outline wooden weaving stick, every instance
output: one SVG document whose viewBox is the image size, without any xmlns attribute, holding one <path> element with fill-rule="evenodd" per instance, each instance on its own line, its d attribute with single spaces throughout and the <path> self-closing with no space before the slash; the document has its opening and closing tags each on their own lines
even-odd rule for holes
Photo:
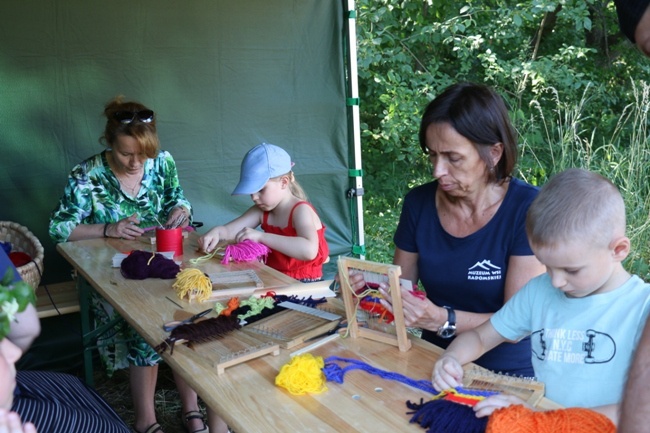
<svg viewBox="0 0 650 433">
<path fill-rule="evenodd" d="M 364 338 L 394 345 L 398 347 L 400 351 L 410 350 L 411 342 L 408 338 L 404 318 L 400 287 L 401 268 L 396 265 L 384 264 L 347 257 L 338 257 L 338 267 L 341 278 L 341 290 L 346 312 L 349 334 L 353 338 Z M 357 303 L 354 291 L 350 286 L 348 277 L 350 270 L 362 271 L 365 277 L 367 273 L 385 276 L 392 302 L 394 321 L 395 335 L 385 332 L 359 327 L 357 321 Z"/>
</svg>

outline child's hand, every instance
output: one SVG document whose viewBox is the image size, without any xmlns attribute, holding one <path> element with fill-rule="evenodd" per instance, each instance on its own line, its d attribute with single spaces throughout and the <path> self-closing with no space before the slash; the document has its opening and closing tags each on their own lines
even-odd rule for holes
<svg viewBox="0 0 650 433">
<path fill-rule="evenodd" d="M 435 364 L 432 376 L 432 384 L 437 391 L 443 391 L 447 389 L 454 388 L 462 384 L 463 370 L 461 364 L 452 356 L 444 353 Z"/>
<path fill-rule="evenodd" d="M 198 238 L 198 243 L 199 249 L 207 253 L 212 252 L 217 246 L 220 240 L 219 232 L 216 227 L 215 227 L 202 236 Z"/>
<path fill-rule="evenodd" d="M 248 240 L 260 243 L 264 232 L 248 227 L 244 227 L 235 237 L 235 242 L 239 243 L 245 240 Z"/>
<path fill-rule="evenodd" d="M 478 402 L 473 408 L 476 415 L 479 418 L 491 415 L 495 410 L 513 405 L 525 405 L 528 409 L 535 410 L 531 406 L 518 397 L 507 394 L 500 394 L 488 397 Z"/>
</svg>

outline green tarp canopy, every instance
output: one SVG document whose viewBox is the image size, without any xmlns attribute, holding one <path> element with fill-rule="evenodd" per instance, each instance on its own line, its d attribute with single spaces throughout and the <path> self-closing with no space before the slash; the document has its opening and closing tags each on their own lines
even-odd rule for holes
<svg viewBox="0 0 650 433">
<path fill-rule="evenodd" d="M 48 218 L 61 195 L 69 170 L 82 160 L 103 150 L 98 141 L 104 126 L 103 105 L 118 94 L 143 103 L 156 110 L 162 147 L 175 157 L 182 185 L 195 210 L 195 219 L 204 222 L 205 228 L 229 221 L 251 205 L 250 197 L 229 195 L 238 181 L 240 161 L 248 149 L 263 141 L 284 147 L 294 158 L 296 175 L 325 222 L 332 256 L 351 253 L 359 229 L 351 187 L 359 186 L 360 177 L 349 177 L 359 158 L 354 149 L 354 128 L 349 79 L 352 74 L 356 85 L 356 69 L 349 70 L 348 22 L 351 15 L 347 2 L 332 0 L 129 0 L 102 1 L 92 0 L 3 0 L 0 5 L 0 147 L 2 154 L 0 176 L 0 220 L 15 221 L 28 227 L 41 241 L 46 250 L 44 283 L 68 280 L 70 267 L 58 254 L 47 233 Z"/>
</svg>

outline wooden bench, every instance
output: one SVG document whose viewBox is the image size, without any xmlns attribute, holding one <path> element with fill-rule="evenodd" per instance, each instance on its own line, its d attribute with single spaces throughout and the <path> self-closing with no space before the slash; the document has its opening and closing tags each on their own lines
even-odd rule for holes
<svg viewBox="0 0 650 433">
<path fill-rule="evenodd" d="M 47 285 L 47 292 L 45 286 L 39 286 L 36 290 L 36 298 L 37 296 L 36 306 L 39 318 L 45 318 L 72 313 L 80 311 L 78 295 L 76 285 L 74 281 L 68 281 L 60 283 Z M 50 295 L 48 297 L 48 290 Z"/>
</svg>

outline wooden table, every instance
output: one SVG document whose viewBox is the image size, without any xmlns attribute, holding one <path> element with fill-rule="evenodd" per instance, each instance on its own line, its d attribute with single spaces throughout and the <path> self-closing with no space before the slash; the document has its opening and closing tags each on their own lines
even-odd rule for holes
<svg viewBox="0 0 650 433">
<path fill-rule="evenodd" d="M 423 429 L 416 424 L 409 424 L 405 402 L 431 398 L 430 394 L 411 387 L 357 370 L 347 373 L 343 384 L 328 382 L 328 390 L 320 394 L 294 396 L 273 383 L 282 366 L 289 362 L 292 350 L 281 350 L 279 356 L 267 355 L 226 369 L 224 374 L 218 375 L 216 370 L 196 361 L 196 352 L 184 346 L 177 346 L 172 356 L 168 351 L 163 354 L 164 360 L 190 384 L 207 404 L 221 415 L 237 433 L 256 432 L 353 432 L 408 431 L 421 433 Z M 158 345 L 167 335 L 160 326 L 165 322 L 170 321 L 178 307 L 166 298 L 171 298 L 189 312 L 199 312 L 206 308 L 206 304 L 192 304 L 178 299 L 171 287 L 174 280 L 149 279 L 145 280 L 127 280 L 121 276 L 119 269 L 110 267 L 114 253 L 146 248 L 140 242 L 111 239 L 96 239 L 58 244 L 58 250 L 74 267 L 80 276 L 115 307 L 126 320 L 152 345 Z M 400 352 L 396 347 L 364 339 L 347 339 L 336 340 L 311 351 L 315 355 L 359 359 L 379 369 L 399 373 L 414 379 L 428 379 L 435 361 L 441 353 L 442 349 L 414 337 L 412 348 L 406 352 Z M 184 261 L 197 256 L 195 237 L 189 237 L 184 246 Z M 199 267 L 209 273 L 223 267 L 214 259 L 207 264 Z M 555 407 L 553 403 L 545 400 L 544 407 Z"/>
</svg>

